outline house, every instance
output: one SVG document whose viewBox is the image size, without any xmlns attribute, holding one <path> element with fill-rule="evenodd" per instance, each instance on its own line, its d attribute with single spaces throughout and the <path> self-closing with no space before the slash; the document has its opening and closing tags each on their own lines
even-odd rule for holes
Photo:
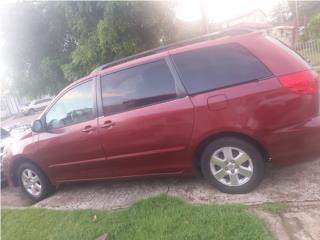
<svg viewBox="0 0 320 240">
<path fill-rule="evenodd" d="M 295 27 L 293 26 L 287 25 L 289 26 L 276 26 L 272 28 L 269 29 L 268 32 L 270 35 L 278 39 L 283 42 L 289 46 L 293 46 L 295 41 L 296 36 L 295 35 Z"/>
<path fill-rule="evenodd" d="M 223 30 L 223 29 L 241 27 L 255 29 L 266 29 L 272 26 L 266 14 L 260 9 L 255 9 L 255 10 L 240 16 L 218 23 L 218 27 Z"/>
</svg>

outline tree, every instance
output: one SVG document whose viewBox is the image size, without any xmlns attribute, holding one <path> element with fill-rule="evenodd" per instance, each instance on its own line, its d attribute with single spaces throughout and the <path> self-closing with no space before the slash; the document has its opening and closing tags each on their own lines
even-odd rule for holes
<svg viewBox="0 0 320 240">
<path fill-rule="evenodd" d="M 5 53 L 0 55 L 1 60 L 8 68 L 11 84 L 5 85 L 22 96 L 36 97 L 46 94 L 56 94 L 70 81 L 77 79 L 89 73 L 99 65 L 142 51 L 160 46 L 161 43 L 168 43 L 198 34 L 197 27 L 191 29 L 175 19 L 174 2 L 91 2 L 27 2 L 3 5 L 0 10 L 0 34 L 6 38 L 0 50 Z"/>
<path fill-rule="evenodd" d="M 311 18 L 311 19 L 308 25 L 307 26 L 305 33 L 307 39 L 320 39 L 320 14 L 318 14 Z"/>
<path fill-rule="evenodd" d="M 320 1 L 288 1 L 288 5 L 292 14 L 292 18 L 290 19 L 294 19 L 299 26 L 302 25 L 303 25 L 313 16 L 319 13 L 320 11 Z"/>
<path fill-rule="evenodd" d="M 45 5 L 29 3 L 20 3 L 16 4 L 8 5 L 1 9 L 1 30 L 5 39 L 4 43 L 1 50 L 1 61 L 8 66 L 12 80 L 11 88 L 20 95 L 25 96 L 31 96 L 35 97 L 49 93 L 54 93 L 67 83 L 61 70 L 58 66 L 66 57 L 67 53 L 64 49 L 64 36 L 66 32 L 66 28 L 64 24 L 64 14 L 56 8 L 50 3 Z M 47 82 L 49 70 L 56 71 L 55 76 Z"/>
<path fill-rule="evenodd" d="M 71 62 L 63 66 L 63 69 L 66 77 L 71 80 L 87 74 L 96 67 L 104 63 L 140 52 L 160 45 L 160 39 L 166 42 L 170 42 L 174 40 L 174 18 L 173 9 L 168 7 L 168 2 L 106 2 L 103 6 L 104 11 L 103 18 L 99 20 L 95 29 L 86 38 L 80 39 L 79 46 L 71 53 Z"/>
</svg>

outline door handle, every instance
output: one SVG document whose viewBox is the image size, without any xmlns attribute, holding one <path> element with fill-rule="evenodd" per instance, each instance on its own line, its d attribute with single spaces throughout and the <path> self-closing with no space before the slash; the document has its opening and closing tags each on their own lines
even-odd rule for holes
<svg viewBox="0 0 320 240">
<path fill-rule="evenodd" d="M 95 130 L 96 129 L 89 125 L 87 126 L 85 126 L 84 129 L 81 130 L 82 132 L 89 133 Z"/>
<path fill-rule="evenodd" d="M 101 126 L 101 128 L 111 128 L 114 124 L 112 121 L 108 120 L 104 122 Z"/>
</svg>

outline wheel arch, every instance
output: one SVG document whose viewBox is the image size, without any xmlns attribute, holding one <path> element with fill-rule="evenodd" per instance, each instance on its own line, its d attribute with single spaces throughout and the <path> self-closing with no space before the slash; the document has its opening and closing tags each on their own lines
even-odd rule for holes
<svg viewBox="0 0 320 240">
<path fill-rule="evenodd" d="M 39 168 L 42 172 L 44 172 L 40 166 L 33 161 L 28 158 L 24 156 L 18 156 L 13 160 L 11 168 L 11 179 L 14 186 L 19 186 L 19 181 L 17 172 L 20 165 L 24 163 L 30 163 L 34 165 Z"/>
<path fill-rule="evenodd" d="M 265 147 L 259 141 L 252 137 L 248 135 L 241 133 L 237 132 L 233 132 L 229 131 L 231 132 L 223 132 L 212 134 L 203 139 L 197 146 L 195 152 L 194 150 L 193 163 L 194 169 L 195 169 L 197 173 L 201 174 L 200 164 L 201 154 L 207 145 L 211 143 L 213 141 L 220 138 L 227 137 L 232 137 L 242 139 L 252 144 L 262 153 L 263 157 L 267 163 L 268 162 L 271 161 L 271 157 L 269 153 Z"/>
</svg>

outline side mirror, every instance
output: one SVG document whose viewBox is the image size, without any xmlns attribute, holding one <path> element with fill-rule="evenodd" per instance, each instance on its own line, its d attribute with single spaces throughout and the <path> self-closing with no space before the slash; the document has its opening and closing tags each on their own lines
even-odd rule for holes
<svg viewBox="0 0 320 240">
<path fill-rule="evenodd" d="M 41 120 L 38 119 L 38 120 L 33 121 L 31 128 L 32 131 L 38 133 L 43 132 L 44 130 Z"/>
</svg>

